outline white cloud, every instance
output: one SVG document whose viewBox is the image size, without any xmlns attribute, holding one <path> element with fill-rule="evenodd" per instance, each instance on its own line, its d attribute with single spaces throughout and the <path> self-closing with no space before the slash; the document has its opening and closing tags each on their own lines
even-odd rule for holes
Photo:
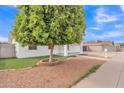
<svg viewBox="0 0 124 93">
<path fill-rule="evenodd" d="M 120 43 L 124 43 L 124 40 L 116 40 L 113 42 Z"/>
<path fill-rule="evenodd" d="M 111 31 L 113 32 L 108 32 L 106 33 L 106 37 L 111 38 L 112 37 L 116 37 L 123 36 L 123 32 L 121 31 Z"/>
<path fill-rule="evenodd" d="M 119 37 L 124 35 L 124 32 L 122 31 L 109 31 L 111 32 L 106 32 L 100 35 L 99 35 L 92 33 L 88 33 L 87 35 L 92 37 L 92 38 L 96 40 L 100 39 L 101 40 L 110 38 Z"/>
<path fill-rule="evenodd" d="M 120 5 L 121 10 L 124 12 L 124 5 Z"/>
<path fill-rule="evenodd" d="M 13 7 L 17 7 L 17 5 L 12 5 Z"/>
<path fill-rule="evenodd" d="M 8 40 L 8 38 L 0 36 L 0 42 L 7 42 Z"/>
<path fill-rule="evenodd" d="M 110 15 L 106 13 L 107 10 L 103 7 L 101 7 L 96 10 L 96 14 L 94 18 L 97 23 L 108 22 L 116 21 L 119 20 L 117 16 L 113 15 Z"/>
<path fill-rule="evenodd" d="M 17 8 L 17 5 L 7 5 L 8 7 Z"/>
<path fill-rule="evenodd" d="M 88 27 L 88 29 L 97 30 L 101 30 L 101 28 L 99 27 Z"/>
<path fill-rule="evenodd" d="M 115 28 L 120 28 L 124 27 L 124 25 L 122 24 L 117 24 L 116 23 Z"/>
</svg>

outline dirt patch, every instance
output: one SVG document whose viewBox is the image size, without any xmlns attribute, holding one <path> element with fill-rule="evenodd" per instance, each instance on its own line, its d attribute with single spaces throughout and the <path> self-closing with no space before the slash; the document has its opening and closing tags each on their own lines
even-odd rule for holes
<svg viewBox="0 0 124 93">
<path fill-rule="evenodd" d="M 32 87 L 39 88 L 37 87 L 46 88 L 44 87 L 51 88 L 59 88 L 68 87 L 72 82 L 76 80 L 81 76 L 86 73 L 86 71 L 95 65 L 102 64 L 106 61 L 97 60 L 95 59 L 91 59 L 79 57 L 73 57 L 75 58 L 70 58 L 66 60 L 61 64 L 53 66 L 43 66 L 37 67 L 30 69 L 26 70 L 12 71 L 0 71 L 0 87 L 17 87 L 22 88 L 20 87 L 28 88 L 26 87 L 34 88 Z"/>
</svg>

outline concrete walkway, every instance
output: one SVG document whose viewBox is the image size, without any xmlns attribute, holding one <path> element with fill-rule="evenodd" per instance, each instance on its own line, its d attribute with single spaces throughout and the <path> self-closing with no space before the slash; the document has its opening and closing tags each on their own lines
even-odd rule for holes
<svg viewBox="0 0 124 93">
<path fill-rule="evenodd" d="M 120 53 L 116 53 L 118 54 L 109 60 L 99 68 L 96 72 L 97 73 L 92 74 L 88 77 L 78 83 L 78 84 L 72 87 L 77 88 L 124 88 L 124 52 L 118 52 Z"/>
</svg>

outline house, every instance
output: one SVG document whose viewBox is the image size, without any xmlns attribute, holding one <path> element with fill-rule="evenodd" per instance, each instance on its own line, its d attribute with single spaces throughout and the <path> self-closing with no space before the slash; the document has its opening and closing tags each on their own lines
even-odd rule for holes
<svg viewBox="0 0 124 93">
<path fill-rule="evenodd" d="M 115 44 L 111 41 L 98 41 L 96 42 L 84 42 L 83 45 L 83 50 L 85 51 L 98 52 L 105 51 L 105 50 L 113 52 L 116 51 L 118 51 L 120 47 L 118 44 Z"/>
<path fill-rule="evenodd" d="M 49 51 L 48 46 L 29 46 L 23 47 L 18 43 L 13 40 L 11 36 L 10 38 L 9 43 L 14 45 L 15 47 L 16 54 L 15 54 L 17 58 L 22 58 L 33 57 L 42 56 L 49 55 Z M 83 51 L 82 42 L 81 44 L 77 44 L 65 45 L 56 45 L 54 48 L 53 54 L 58 55 L 62 55 L 66 56 L 70 55 L 81 54 Z"/>
<path fill-rule="evenodd" d="M 124 51 L 124 43 L 120 43 L 120 47 L 121 51 Z"/>
</svg>

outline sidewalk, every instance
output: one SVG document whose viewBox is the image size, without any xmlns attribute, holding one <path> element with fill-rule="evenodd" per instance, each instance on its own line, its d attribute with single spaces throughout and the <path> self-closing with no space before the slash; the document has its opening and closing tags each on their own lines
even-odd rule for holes
<svg viewBox="0 0 124 93">
<path fill-rule="evenodd" d="M 119 53 L 114 57 L 109 60 L 98 69 L 97 72 L 86 78 L 78 83 L 77 85 L 73 86 L 73 88 L 116 88 L 116 87 L 120 88 L 124 88 L 124 52 L 120 52 L 122 53 Z"/>
</svg>

